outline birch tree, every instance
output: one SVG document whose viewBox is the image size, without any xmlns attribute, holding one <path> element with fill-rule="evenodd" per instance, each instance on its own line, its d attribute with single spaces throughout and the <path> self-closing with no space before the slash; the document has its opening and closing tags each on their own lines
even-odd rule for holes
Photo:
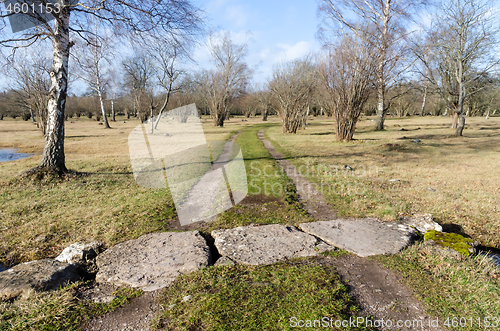
<svg viewBox="0 0 500 331">
<path fill-rule="evenodd" d="M 182 89 L 179 82 L 182 77 L 186 72 L 182 67 L 180 62 L 185 59 L 189 59 L 189 55 L 186 53 L 191 47 L 194 42 L 191 38 L 183 41 L 173 41 L 161 38 L 147 39 L 146 43 L 142 43 L 150 61 L 155 70 L 154 75 L 157 87 L 159 87 L 164 96 L 160 108 L 157 104 L 153 108 L 159 108 L 157 119 L 152 128 L 152 132 L 156 129 L 163 113 L 166 110 L 172 95 Z"/>
<path fill-rule="evenodd" d="M 195 33 L 199 30 L 200 22 L 199 10 L 187 0 L 140 0 L 122 1 L 100 0 L 85 0 L 77 2 L 73 0 L 58 0 L 54 3 L 44 0 L 40 0 L 44 15 L 35 12 L 19 15 L 27 15 L 38 24 L 36 27 L 25 30 L 19 33 L 11 33 L 6 30 L 8 26 L 6 20 L 13 14 L 6 11 L 7 7 L 0 6 L 0 45 L 14 50 L 20 47 L 35 47 L 40 41 L 48 39 L 53 42 L 53 66 L 50 74 L 51 84 L 47 107 L 48 111 L 47 130 L 43 155 L 41 165 L 28 173 L 49 172 L 55 172 L 61 175 L 67 172 L 64 149 L 64 122 L 68 83 L 68 66 L 71 49 L 74 45 L 74 36 L 77 35 L 85 39 L 93 33 L 86 24 L 89 16 L 94 16 L 117 37 L 132 33 L 139 38 L 143 34 L 169 34 L 174 37 L 185 34 Z M 30 0 L 19 0 L 22 8 L 23 3 L 29 6 L 34 2 Z M 5 4 L 7 0 L 0 0 Z M 49 21 L 53 19 L 54 23 Z"/>
<path fill-rule="evenodd" d="M 323 24 L 319 32 L 320 37 L 326 45 L 332 44 L 330 33 L 332 32 L 336 35 L 344 35 L 343 28 L 354 33 L 371 47 L 373 54 L 377 61 L 377 79 L 376 83 L 377 99 L 377 114 L 375 130 L 383 130 L 386 111 L 391 107 L 386 97 L 388 91 L 400 75 L 407 69 L 408 65 L 406 56 L 409 49 L 408 33 L 406 26 L 411 22 L 411 18 L 415 11 L 426 1 L 418 0 L 320 0 L 319 13 L 323 19 Z"/>
<path fill-rule="evenodd" d="M 129 88 L 131 94 L 133 99 L 134 112 L 134 116 L 138 116 L 143 124 L 148 118 L 150 109 L 148 109 L 148 105 L 150 105 L 150 101 L 153 97 L 153 79 L 155 72 L 155 70 L 149 58 L 144 54 L 139 54 L 123 61 L 122 65 L 124 74 L 124 85 Z"/>
<path fill-rule="evenodd" d="M 73 55 L 77 63 L 77 68 L 75 76 L 82 80 L 87 84 L 91 91 L 97 95 L 105 129 L 110 127 L 105 109 L 104 100 L 105 87 L 108 82 L 108 71 L 109 67 L 112 63 L 113 50 L 112 39 L 110 35 L 100 31 L 101 29 L 100 23 L 96 16 L 92 16 L 89 23 L 92 27 L 92 31 L 85 41 L 81 39 L 76 43 L 76 51 Z"/>
</svg>

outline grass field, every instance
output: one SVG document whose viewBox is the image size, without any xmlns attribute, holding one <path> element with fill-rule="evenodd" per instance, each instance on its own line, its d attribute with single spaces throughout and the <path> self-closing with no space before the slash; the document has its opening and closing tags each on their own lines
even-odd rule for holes
<svg viewBox="0 0 500 331">
<path fill-rule="evenodd" d="M 472 237 L 483 245 L 500 248 L 500 205 L 500 118 L 468 118 L 464 137 L 454 137 L 447 117 L 419 117 L 400 119 L 387 119 L 385 132 L 374 132 L 372 118 L 365 118 L 359 123 L 353 141 L 346 143 L 336 142 L 332 121 L 318 118 L 312 120 L 306 130 L 299 131 L 296 135 L 282 134 L 280 127 L 272 127 L 265 132 L 277 149 L 284 153 L 297 166 L 301 166 L 302 173 L 311 180 L 323 186 L 323 192 L 341 216 L 373 216 L 387 220 L 397 220 L 402 215 L 417 213 L 432 213 L 438 223 L 445 225 L 445 229 L 463 233 Z M 344 164 L 352 167 L 354 171 L 343 169 Z M 411 142 L 418 138 L 420 143 Z"/>
<path fill-rule="evenodd" d="M 306 130 L 299 131 L 296 135 L 282 134 L 279 119 L 271 117 L 267 124 L 253 117 L 247 121 L 234 117 L 222 128 L 216 128 L 205 118 L 203 125 L 208 140 L 221 141 L 244 129 L 235 141 L 241 146 L 246 165 L 249 195 L 241 204 L 221 214 L 215 222 L 200 225 L 198 229 L 205 234 L 216 228 L 229 228 L 252 224 L 296 224 L 312 220 L 301 208 L 293 191 L 273 188 L 288 188 L 290 182 L 257 138 L 256 133 L 264 128 L 266 137 L 309 179 L 317 183 L 334 209 L 342 216 L 375 216 L 385 220 L 397 220 L 399 216 L 420 212 L 430 212 L 449 231 L 460 232 L 487 246 L 500 248 L 498 208 L 500 181 L 498 165 L 500 146 L 500 118 L 468 118 L 463 138 L 453 138 L 448 118 L 436 117 L 387 119 L 387 131 L 374 132 L 372 118 L 363 118 L 351 143 L 336 143 L 332 121 L 327 118 L 311 118 Z M 83 174 L 63 180 L 28 181 L 17 176 L 40 162 L 44 142 L 40 131 L 30 122 L 8 120 L 0 121 L 0 148 L 15 147 L 36 157 L 0 164 L 0 263 L 11 266 L 21 262 L 56 256 L 69 244 L 83 240 L 101 240 L 108 246 L 152 232 L 170 231 L 177 214 L 168 189 L 143 189 L 135 183 L 128 154 L 127 135 L 139 121 L 111 122 L 113 129 L 107 130 L 94 121 L 81 118 L 66 123 L 66 153 L 67 167 Z M 281 263 L 262 268 L 236 266 L 204 269 L 178 279 L 173 287 L 166 290 L 162 302 L 163 306 L 178 305 L 157 318 L 157 323 L 168 320 L 187 329 L 221 330 L 236 327 L 242 330 L 258 329 L 283 317 L 285 311 L 299 311 L 311 307 L 309 318 L 330 311 L 332 317 L 341 318 L 356 314 L 356 307 L 334 271 L 307 265 L 300 267 L 293 263 Z M 431 314 L 441 317 L 466 315 L 471 317 L 492 316 L 500 310 L 500 286 L 497 272 L 488 261 L 478 257 L 459 260 L 434 255 L 424 247 L 416 245 L 392 257 L 380 257 L 375 259 L 397 272 L 423 302 Z M 75 290 L 86 283 L 79 283 L 59 291 L 48 293 L 29 293 L 13 302 L 0 304 L 0 330 L 78 330 L 76 324 L 124 304 L 139 293 L 125 290 L 111 305 L 95 306 L 76 301 Z M 196 300 L 180 303 L 178 292 L 195 295 Z M 261 308 L 271 312 L 265 316 L 254 315 Z M 318 296 L 304 296 L 301 301 L 293 301 L 303 293 L 312 293 Z M 218 319 L 216 312 L 226 314 L 224 319 Z M 253 286 L 262 282 L 270 286 Z M 420 143 L 411 142 L 418 137 Z"/>
</svg>

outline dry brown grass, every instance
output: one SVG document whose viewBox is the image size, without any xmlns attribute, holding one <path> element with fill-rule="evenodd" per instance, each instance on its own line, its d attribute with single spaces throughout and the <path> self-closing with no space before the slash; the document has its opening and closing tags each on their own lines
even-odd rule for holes
<svg viewBox="0 0 500 331">
<path fill-rule="evenodd" d="M 19 179 L 21 173 L 39 164 L 43 150 L 44 140 L 42 134 L 33 123 L 8 119 L 0 122 L 0 148 L 11 147 L 18 148 L 20 152 L 35 153 L 34 157 L 17 161 L 0 163 L 0 261 L 8 265 L 58 255 L 67 245 L 80 240 L 102 240 L 108 245 L 113 245 L 125 240 L 135 238 L 146 233 L 164 231 L 176 217 L 174 205 L 168 190 L 153 190 L 140 187 L 135 183 L 131 168 L 128 152 L 128 135 L 140 122 L 136 120 L 111 122 L 112 129 L 105 129 L 95 121 L 81 118 L 66 122 L 66 137 L 65 141 L 66 161 L 68 169 L 84 173 L 84 176 L 59 181 L 38 182 Z M 213 127 L 210 120 L 204 118 L 203 126 L 206 131 L 207 140 L 225 140 L 233 133 L 250 124 L 259 123 L 259 118 L 246 121 L 236 118 L 227 122 L 224 128 Z"/>
<path fill-rule="evenodd" d="M 438 222 L 447 225 L 446 229 L 464 232 L 485 245 L 500 248 L 500 219 L 499 215 L 500 189 L 500 118 L 468 118 L 464 137 L 454 138 L 449 117 L 435 117 L 392 119 L 386 121 L 387 130 L 379 133 L 373 130 L 373 118 L 364 118 L 358 125 L 352 142 L 344 143 L 336 142 L 332 120 L 325 118 L 314 118 L 306 130 L 299 131 L 297 135 L 284 135 L 278 127 L 269 128 L 267 133 L 280 149 L 298 165 L 307 165 L 304 169 L 309 178 L 319 183 L 337 184 L 337 190 L 330 192 L 327 186 L 324 191 L 336 209 L 345 216 L 374 216 L 389 220 L 397 219 L 399 215 L 421 212 L 432 212 Z M 355 171 L 343 170 L 343 165 L 350 165 Z M 312 169 L 321 169 L 320 174 L 312 173 Z M 413 143 L 412 139 L 420 139 L 422 143 Z M 397 178 L 398 182 L 388 182 Z"/>
</svg>

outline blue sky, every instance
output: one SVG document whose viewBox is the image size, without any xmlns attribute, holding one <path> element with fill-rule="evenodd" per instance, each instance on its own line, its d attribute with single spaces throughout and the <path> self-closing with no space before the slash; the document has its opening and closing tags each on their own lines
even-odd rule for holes
<svg viewBox="0 0 500 331">
<path fill-rule="evenodd" d="M 263 83 L 271 76 L 273 65 L 284 60 L 290 60 L 302 57 L 309 53 L 320 50 L 321 46 L 315 37 L 319 21 L 316 14 L 317 8 L 317 1 L 299 0 L 274 0 L 270 1 L 258 0 L 253 1 L 243 0 L 215 0 L 211 1 L 193 0 L 193 4 L 205 11 L 207 29 L 229 31 L 233 42 L 242 43 L 249 39 L 247 63 L 250 67 L 255 68 L 254 83 Z M 195 51 L 193 56 L 197 63 L 192 69 L 207 68 L 211 67 L 209 50 L 202 43 Z M 70 93 L 86 90 L 82 83 L 74 82 L 70 88 Z M 5 78 L 0 78 L 0 89 L 7 88 Z"/>
<path fill-rule="evenodd" d="M 315 37 L 319 21 L 316 14 L 318 2 L 305 0 L 271 1 L 258 0 L 254 1 L 234 0 L 215 0 L 208 2 L 193 2 L 207 12 L 207 25 L 217 30 L 230 31 L 234 43 L 243 43 L 247 38 L 247 32 L 250 32 L 249 51 L 247 62 L 251 67 L 258 66 L 254 81 L 263 82 L 271 75 L 273 65 L 283 60 L 290 60 L 302 57 L 311 52 L 320 50 L 321 46 Z M 201 45 L 195 52 L 194 57 L 200 67 L 209 67 L 209 53 L 205 46 Z"/>
</svg>

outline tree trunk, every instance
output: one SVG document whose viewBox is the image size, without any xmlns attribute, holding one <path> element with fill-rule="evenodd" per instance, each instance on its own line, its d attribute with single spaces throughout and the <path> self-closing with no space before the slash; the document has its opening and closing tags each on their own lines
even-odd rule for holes
<svg viewBox="0 0 500 331">
<path fill-rule="evenodd" d="M 216 117 L 214 122 L 215 126 L 222 127 L 223 127 L 224 123 L 224 120 L 225 116 L 218 116 Z"/>
<path fill-rule="evenodd" d="M 108 122 L 106 113 L 102 96 L 102 91 L 101 93 L 100 87 L 98 87 L 99 91 L 98 92 L 99 99 L 101 110 L 101 111 L 103 118 L 105 128 L 107 129 L 111 128 Z"/>
<path fill-rule="evenodd" d="M 166 108 L 168 104 L 171 92 L 172 87 L 172 83 L 171 83 L 168 91 L 163 105 L 161 109 L 160 110 L 158 117 L 155 124 L 154 129 L 157 129 L 157 127 L 161 118 L 163 112 Z"/>
<path fill-rule="evenodd" d="M 456 129 L 455 135 L 458 136 L 462 136 L 463 134 L 463 130 L 465 126 L 465 117 L 463 113 L 463 112 L 459 114 L 459 122 Z"/>
<path fill-rule="evenodd" d="M 376 121 L 375 130 L 379 131 L 384 129 L 385 104 L 385 86 L 383 80 L 383 78 L 379 78 L 379 80 L 377 90 L 378 103 L 377 108 L 377 116 Z"/>
<path fill-rule="evenodd" d="M 265 121 L 267 121 L 268 114 L 268 110 L 266 108 L 263 112 L 262 116 L 262 120 Z"/>
<path fill-rule="evenodd" d="M 34 123 L 36 122 L 35 117 L 33 111 L 33 110 L 30 106 L 29 111 L 30 109 L 30 116 L 33 123 Z"/>
<path fill-rule="evenodd" d="M 42 160 L 39 168 L 44 168 L 47 170 L 54 171 L 60 174 L 67 172 L 65 164 L 64 141 L 64 117 L 67 93 L 68 73 L 68 64 L 71 45 L 69 38 L 69 24 L 70 12 L 69 7 L 65 7 L 55 20 L 54 37 L 53 67 L 50 73 L 51 86 L 49 95 L 48 106 L 48 115 L 45 140 L 45 145 Z"/>
<path fill-rule="evenodd" d="M 424 116 L 425 114 L 426 99 L 427 93 L 427 86 L 425 86 L 424 89 L 423 99 L 421 109 L 421 116 Z"/>
<path fill-rule="evenodd" d="M 457 129 L 458 125 L 459 115 L 457 112 L 453 112 L 452 119 L 452 124 L 451 128 L 453 129 Z"/>
<path fill-rule="evenodd" d="M 307 117 L 309 116 L 310 112 L 310 108 L 308 105 L 307 110 L 302 119 L 301 128 L 305 130 L 306 129 Z"/>
<path fill-rule="evenodd" d="M 112 116 L 112 121 L 115 122 L 116 122 L 116 117 L 114 105 L 114 99 L 115 98 L 111 99 Z"/>
</svg>

